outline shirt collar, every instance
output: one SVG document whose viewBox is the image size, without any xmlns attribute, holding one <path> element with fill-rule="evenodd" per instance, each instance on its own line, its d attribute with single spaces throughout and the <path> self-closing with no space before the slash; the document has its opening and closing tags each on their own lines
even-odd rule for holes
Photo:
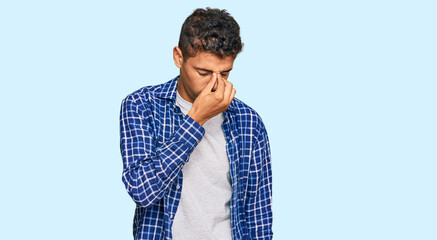
<svg viewBox="0 0 437 240">
<path fill-rule="evenodd" d="M 168 99 L 174 102 L 176 102 L 177 90 L 177 83 L 179 79 L 179 76 L 178 76 L 173 79 L 161 85 L 161 87 L 155 91 L 155 96 L 159 97 L 160 98 Z M 235 111 L 236 106 L 236 102 L 237 101 L 233 100 L 227 110 L 228 111 Z"/>
<path fill-rule="evenodd" d="M 155 90 L 155 96 L 161 98 L 172 100 L 174 102 L 176 102 L 177 90 L 177 82 L 179 78 L 179 76 L 178 76 L 173 79 L 163 84 L 161 84 L 159 89 Z"/>
</svg>

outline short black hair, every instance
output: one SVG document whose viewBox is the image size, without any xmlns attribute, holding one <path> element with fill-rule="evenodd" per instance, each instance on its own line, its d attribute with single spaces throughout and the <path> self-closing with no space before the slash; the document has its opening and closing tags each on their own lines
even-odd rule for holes
<svg viewBox="0 0 437 240">
<path fill-rule="evenodd" d="M 182 53 L 184 61 L 188 58 L 195 56 L 199 52 L 210 52 L 222 58 L 229 56 L 235 57 L 242 51 L 243 45 L 240 36 L 240 27 L 233 17 L 224 8 L 223 10 L 210 8 L 203 9 L 199 8 L 194 10 L 192 14 L 188 16 L 182 26 L 178 45 Z"/>
</svg>

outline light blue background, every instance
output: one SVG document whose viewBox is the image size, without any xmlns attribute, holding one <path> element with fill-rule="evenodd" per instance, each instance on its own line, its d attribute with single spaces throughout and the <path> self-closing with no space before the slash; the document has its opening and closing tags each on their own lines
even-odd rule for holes
<svg viewBox="0 0 437 240">
<path fill-rule="evenodd" d="M 142 86 L 165 82 L 179 74 L 172 60 L 172 47 L 177 44 L 181 24 L 194 8 L 210 6 L 227 9 L 240 24 L 244 50 L 237 58 L 230 78 L 237 90 L 237 96 L 259 112 L 267 127 L 271 143 L 273 162 L 273 202 L 275 239 L 317 240 L 394 239 L 437 239 L 436 175 L 437 165 L 436 90 L 437 70 L 436 1 L 273 1 L 164 1 L 158 2 L 136 1 L 1 1 L 0 6 L 0 26 L 1 170 L 0 239 L 131 239 L 134 204 L 125 191 L 121 180 L 122 162 L 119 151 L 119 109 L 122 98 Z"/>
</svg>

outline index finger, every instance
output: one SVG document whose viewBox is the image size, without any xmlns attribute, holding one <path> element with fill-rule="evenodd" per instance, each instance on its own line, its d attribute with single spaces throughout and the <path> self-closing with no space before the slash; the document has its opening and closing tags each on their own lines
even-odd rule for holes
<svg viewBox="0 0 437 240">
<path fill-rule="evenodd" d="M 213 73 L 210 80 L 209 81 L 206 87 L 205 86 L 205 91 L 210 92 L 212 92 L 215 84 L 217 80 L 217 74 L 215 73 Z"/>
<path fill-rule="evenodd" d="M 217 77 L 218 81 L 217 79 L 218 83 L 216 91 L 222 93 L 224 93 L 225 89 L 225 82 L 223 78 L 222 77 Z M 216 75 L 218 76 L 218 74 Z"/>
</svg>

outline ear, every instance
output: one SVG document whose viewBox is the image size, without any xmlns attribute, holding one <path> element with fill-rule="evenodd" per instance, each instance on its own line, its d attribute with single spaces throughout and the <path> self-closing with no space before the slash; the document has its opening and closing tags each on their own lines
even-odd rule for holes
<svg viewBox="0 0 437 240">
<path fill-rule="evenodd" d="M 180 48 L 176 46 L 173 49 L 173 57 L 175 65 L 179 68 L 181 68 L 183 63 L 183 56 Z"/>
</svg>

